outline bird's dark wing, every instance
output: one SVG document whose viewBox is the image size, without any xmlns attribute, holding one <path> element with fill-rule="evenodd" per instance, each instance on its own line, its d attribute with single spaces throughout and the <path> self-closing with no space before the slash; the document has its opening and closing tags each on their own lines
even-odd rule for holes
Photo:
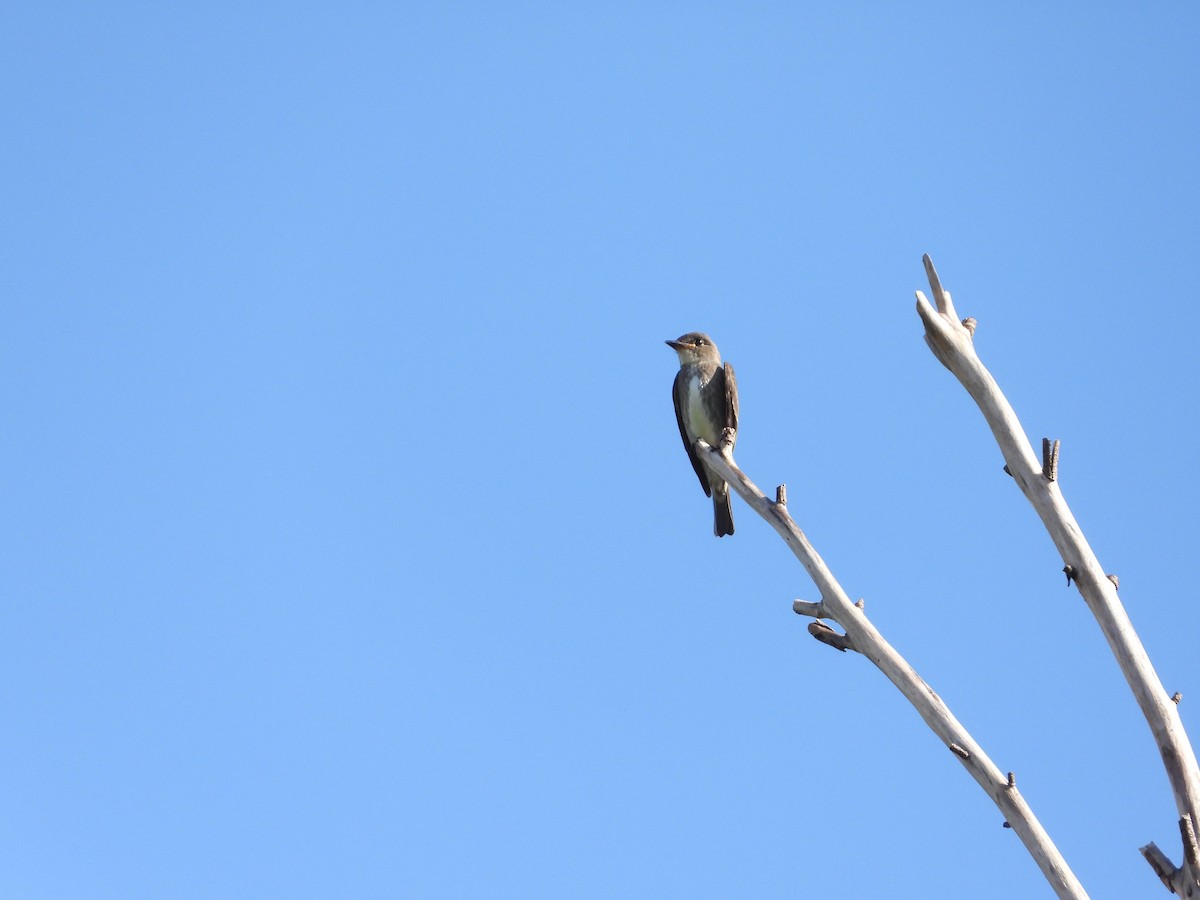
<svg viewBox="0 0 1200 900">
<path fill-rule="evenodd" d="M 724 371 L 724 385 L 726 416 L 726 427 L 730 428 L 736 433 L 738 427 L 739 407 L 737 384 L 733 368 L 729 362 L 725 362 L 723 367 Z"/>
<path fill-rule="evenodd" d="M 688 436 L 683 420 L 684 388 L 682 369 L 676 376 L 673 385 L 673 401 L 678 428 L 686 451 L 706 496 L 711 496 L 711 490 L 704 469 Z"/>
</svg>

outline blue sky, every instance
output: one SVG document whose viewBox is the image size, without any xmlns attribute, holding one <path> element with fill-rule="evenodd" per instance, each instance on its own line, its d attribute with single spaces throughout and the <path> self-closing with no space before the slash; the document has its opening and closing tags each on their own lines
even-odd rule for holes
<svg viewBox="0 0 1200 900">
<path fill-rule="evenodd" d="M 1152 839 L 1178 859 L 1174 806 L 1149 733 L 1099 633 L 966 394 L 925 348 L 913 302 L 928 251 L 1032 439 L 1061 438 L 1063 491 L 1121 595 L 1193 737 L 1200 737 L 1191 561 L 1197 541 L 1196 406 L 1199 15 L 1191 4 L 744 4 L 214 4 L 13 4 L 3 12 L 3 239 L 0 401 L 6 421 L 0 561 L 4 799 L 0 895 L 25 898 L 292 897 L 853 897 L 880 887 L 896 898 L 1049 896 L 1040 875 L 994 807 L 878 671 L 811 641 L 789 604 L 815 591 L 774 533 L 735 498 L 736 535 L 718 542 L 669 410 L 675 357 L 662 341 L 695 329 L 710 332 L 737 369 L 743 411 L 737 461 L 765 489 L 787 482 L 791 510 L 839 579 L 1021 789 L 1094 898 L 1166 896 L 1136 849 Z"/>
</svg>

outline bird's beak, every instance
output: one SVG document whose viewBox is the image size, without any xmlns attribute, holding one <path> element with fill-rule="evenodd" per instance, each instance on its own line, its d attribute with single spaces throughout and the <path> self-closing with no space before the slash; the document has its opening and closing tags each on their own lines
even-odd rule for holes
<svg viewBox="0 0 1200 900">
<path fill-rule="evenodd" d="M 676 340 L 668 340 L 664 342 L 673 349 L 678 352 L 688 347 L 688 345 Z"/>
</svg>

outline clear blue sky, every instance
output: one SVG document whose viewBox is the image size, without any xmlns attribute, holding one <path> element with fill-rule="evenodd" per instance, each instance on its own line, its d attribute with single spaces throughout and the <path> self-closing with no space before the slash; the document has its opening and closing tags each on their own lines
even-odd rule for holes
<svg viewBox="0 0 1200 900">
<path fill-rule="evenodd" d="M 847 589 L 1017 783 L 1095 898 L 1167 897 L 1136 849 L 1152 839 L 1178 859 L 1174 804 L 1148 731 L 1099 633 L 966 394 L 925 348 L 913 301 L 928 251 L 1033 440 L 1062 439 L 1061 485 L 1172 692 L 1200 741 L 1194 570 L 1200 478 L 1195 465 L 1200 15 L 1192 3 L 1151 4 L 740 4 L 10 4 L 0 17 L 3 138 L 0 393 L 3 414 L 0 895 L 13 898 L 610 897 L 1038 897 L 1050 891 L 994 807 L 877 670 L 813 642 L 789 604 L 815 592 L 775 534 L 735 498 L 736 535 L 719 541 L 677 435 L 668 394 L 677 363 L 662 340 L 704 329 L 736 366 L 743 400 L 738 462 L 765 490 L 786 481 L 793 513 Z"/>
</svg>

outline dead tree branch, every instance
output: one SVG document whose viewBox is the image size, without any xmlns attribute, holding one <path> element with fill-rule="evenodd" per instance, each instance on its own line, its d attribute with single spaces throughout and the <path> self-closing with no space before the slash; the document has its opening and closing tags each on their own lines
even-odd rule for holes
<svg viewBox="0 0 1200 900">
<path fill-rule="evenodd" d="M 778 532 L 814 581 L 822 599 L 818 603 L 795 601 L 794 610 L 817 620 L 808 627 L 814 637 L 841 650 L 854 650 L 872 661 L 904 695 L 938 737 L 990 797 L 1004 815 L 1005 823 L 1017 833 L 1059 898 L 1087 898 L 1087 894 L 1015 786 L 1015 779 L 1000 771 L 932 689 L 868 620 L 861 605 L 852 602 L 786 509 L 786 491 L 778 490 L 775 501 L 768 499 L 734 462 L 729 441 L 723 441 L 719 451 L 698 440 L 695 449 L 761 517 Z M 832 620 L 844 629 L 844 636 L 824 625 L 822 619 Z"/>
<path fill-rule="evenodd" d="M 1194 827 L 1200 807 L 1200 768 L 1175 706 L 1160 680 L 1117 595 L 1115 580 L 1104 572 L 1063 497 L 1059 484 L 1058 441 L 1043 443 L 1043 460 L 1038 460 L 1020 422 L 989 371 L 981 363 L 973 345 L 974 323 L 960 322 L 949 294 L 942 286 L 928 254 L 923 258 L 935 306 L 918 290 L 916 307 L 925 327 L 925 339 L 933 354 L 953 373 L 979 407 L 1002 452 L 1008 472 L 1039 515 L 1062 558 L 1069 585 L 1073 580 L 1097 621 L 1154 735 L 1174 794 L 1184 845 L 1184 863 L 1177 870 L 1152 843 L 1142 851 L 1168 888 L 1183 896 L 1200 896 L 1200 870 L 1192 860 L 1196 857 Z"/>
</svg>

